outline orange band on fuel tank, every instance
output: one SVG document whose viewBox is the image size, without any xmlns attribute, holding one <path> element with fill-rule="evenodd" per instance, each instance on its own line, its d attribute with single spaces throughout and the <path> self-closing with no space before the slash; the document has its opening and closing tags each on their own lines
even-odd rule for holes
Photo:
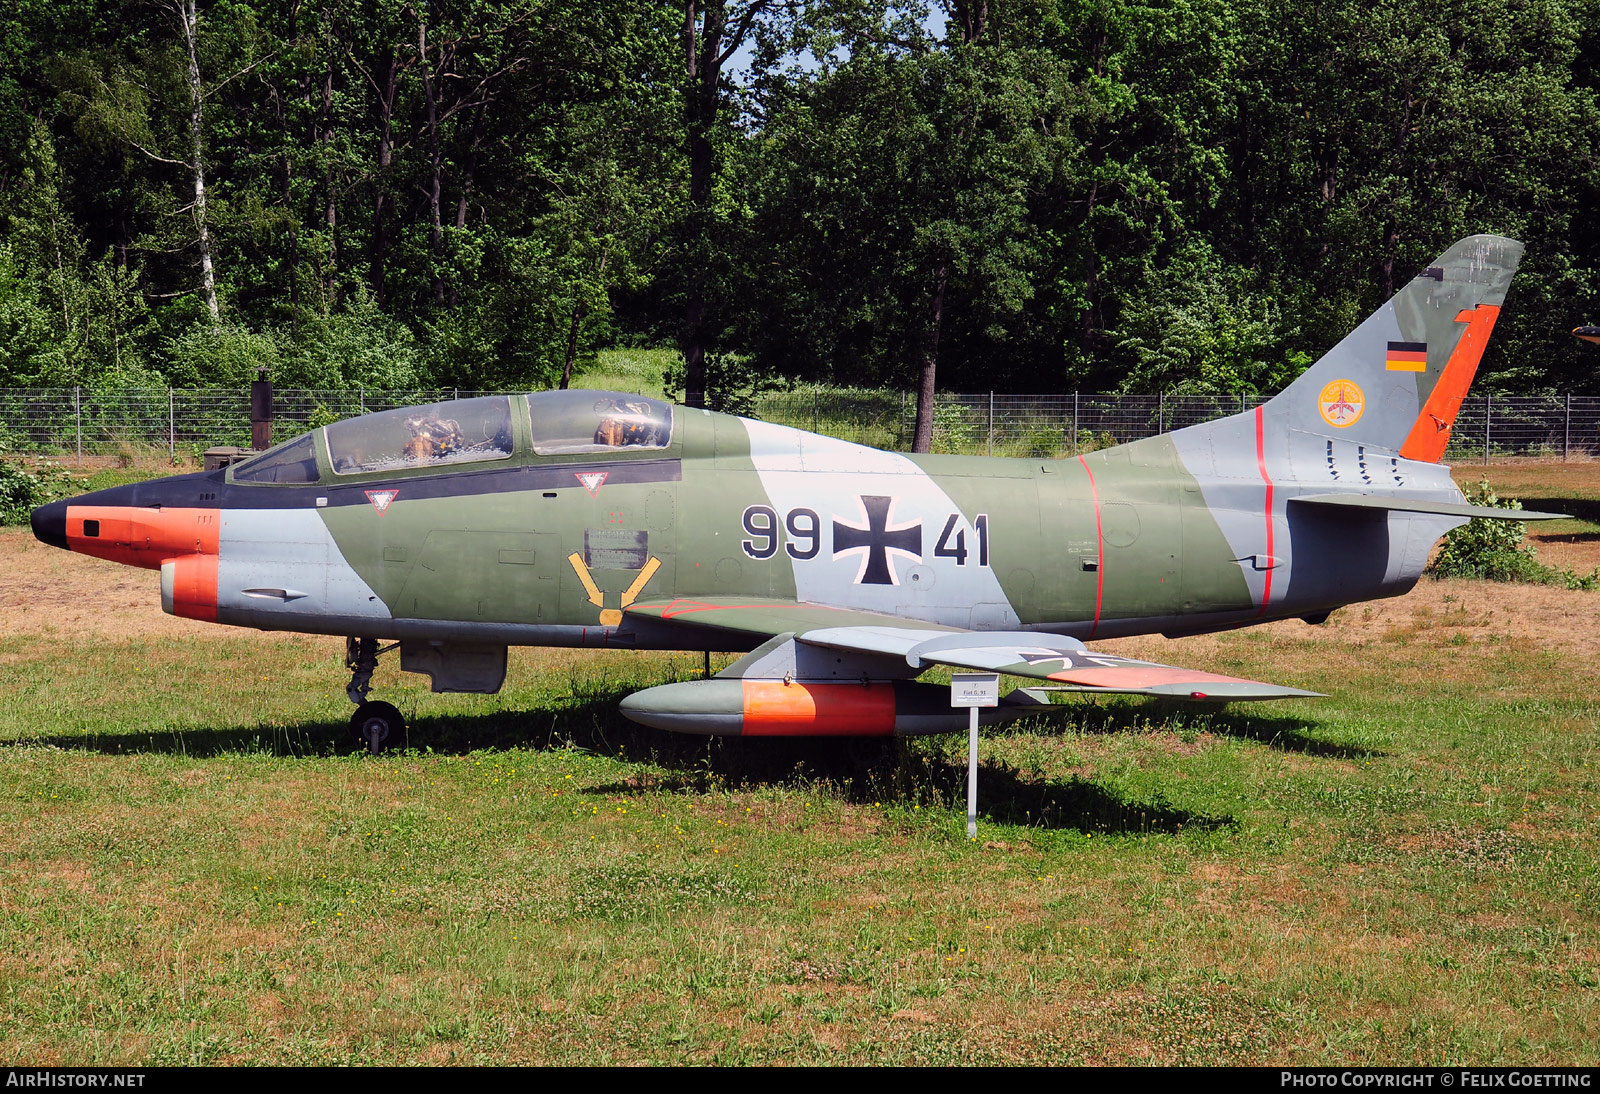
<svg viewBox="0 0 1600 1094">
<path fill-rule="evenodd" d="M 172 566 L 170 586 L 170 605 L 164 602 L 163 607 L 173 615 L 210 622 L 216 622 L 219 558 L 215 555 L 192 554 L 163 561 L 163 598 L 165 602 L 167 592 L 166 567 Z"/>
<path fill-rule="evenodd" d="M 744 680 L 743 685 L 743 736 L 889 736 L 893 734 L 896 708 L 893 683 L 876 683 L 867 685 Z"/>
<path fill-rule="evenodd" d="M 66 520 L 66 534 L 69 550 L 125 564 L 158 570 L 165 559 L 194 554 L 215 556 L 219 553 L 220 513 L 219 509 L 68 505 Z"/>
</svg>

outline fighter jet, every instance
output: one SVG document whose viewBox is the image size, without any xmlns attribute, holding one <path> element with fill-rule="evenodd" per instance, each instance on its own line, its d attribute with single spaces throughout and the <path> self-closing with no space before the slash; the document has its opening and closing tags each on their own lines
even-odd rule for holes
<svg viewBox="0 0 1600 1094">
<path fill-rule="evenodd" d="M 476 398 L 372 414 L 317 428 L 223 471 L 174 476 L 60 500 L 33 512 L 34 535 L 58 547 L 159 571 L 164 611 L 217 624 L 345 636 L 354 734 L 373 752 L 405 733 L 400 711 L 369 696 L 378 655 L 398 645 L 401 669 L 430 675 L 433 691 L 496 692 L 504 683 L 509 645 L 739 652 L 743 655 L 713 677 L 649 688 L 623 698 L 622 713 L 651 727 L 696 734 L 866 736 L 961 731 L 968 720 L 942 687 L 916 680 L 933 666 L 1005 673 L 1028 681 L 983 715 L 988 723 L 1053 709 L 1051 689 L 1220 702 L 1306 696 L 1313 692 L 1094 652 L 1094 640 L 1158 632 L 1172 637 L 1297 617 L 1318 624 L 1340 605 L 1404 593 L 1418 581 L 1436 539 L 1471 517 L 1529 520 L 1542 514 L 1468 507 L 1440 461 L 1523 249 L 1518 242 L 1485 234 L 1456 243 L 1275 398 L 1255 410 L 1069 459 L 1013 459 L 893 453 L 777 425 L 616 393 L 568 390 Z"/>
</svg>

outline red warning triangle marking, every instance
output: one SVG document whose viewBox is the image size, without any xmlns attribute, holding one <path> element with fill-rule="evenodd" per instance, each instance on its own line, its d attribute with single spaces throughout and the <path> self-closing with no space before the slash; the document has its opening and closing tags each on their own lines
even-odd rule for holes
<svg viewBox="0 0 1600 1094">
<path fill-rule="evenodd" d="M 607 478 L 610 472 L 602 471 L 600 472 L 575 472 L 574 475 L 590 494 L 595 497 Z"/>
<path fill-rule="evenodd" d="M 398 495 L 398 490 L 368 490 L 364 492 L 374 508 L 380 516 L 384 515 L 388 508 Z"/>
</svg>

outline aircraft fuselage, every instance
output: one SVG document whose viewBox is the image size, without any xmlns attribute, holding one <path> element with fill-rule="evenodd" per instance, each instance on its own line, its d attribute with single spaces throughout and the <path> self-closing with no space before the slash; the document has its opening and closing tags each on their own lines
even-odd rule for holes
<svg viewBox="0 0 1600 1094">
<path fill-rule="evenodd" d="M 1404 592 L 1417 580 L 1436 537 L 1460 520 L 1435 515 L 1335 512 L 1291 508 L 1288 499 L 1352 480 L 1460 500 L 1444 469 L 1385 455 L 1365 463 L 1314 438 L 1304 459 L 1282 442 L 1239 465 L 1216 466 L 1219 433 L 1262 428 L 1250 415 L 1063 460 L 896 454 L 778 426 L 678 406 L 662 443 L 543 454 L 535 449 L 540 397 L 505 397 L 514 436 L 492 459 L 338 472 L 324 430 L 310 433 L 303 482 L 247 481 L 234 470 L 176 476 L 90 494 L 41 509 L 34 526 L 41 538 L 83 553 L 162 570 L 163 606 L 175 614 L 238 626 L 391 639 L 430 639 L 491 644 L 703 648 L 706 634 L 677 634 L 671 623 L 624 618 L 622 609 L 644 598 L 768 597 L 880 613 L 975 630 L 1037 629 L 1087 639 L 1154 632 L 1181 633 L 1324 612 L 1339 605 Z M 749 645 L 730 631 L 724 649 Z"/>
</svg>

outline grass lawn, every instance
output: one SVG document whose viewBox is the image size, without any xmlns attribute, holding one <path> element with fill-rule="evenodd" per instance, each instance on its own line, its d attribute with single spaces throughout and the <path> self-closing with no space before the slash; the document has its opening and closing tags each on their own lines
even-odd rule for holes
<svg viewBox="0 0 1600 1094">
<path fill-rule="evenodd" d="M 1427 580 L 1406 598 L 1341 609 L 1325 627 L 1288 622 L 1215 637 L 1123 640 L 1106 648 L 1328 692 L 1330 698 L 1191 713 L 1127 701 L 1080 702 L 1070 717 L 986 734 L 981 753 L 979 842 L 964 840 L 964 738 L 930 738 L 877 754 L 826 744 L 692 741 L 632 726 L 614 708 L 630 689 L 698 674 L 699 656 L 518 650 L 500 696 L 436 696 L 386 658 L 376 688 L 413 719 L 409 749 L 374 760 L 352 749 L 338 640 L 226 630 L 161 615 L 154 575 L 50 549 L 8 529 L 0 533 L 0 698 L 0 1055 L 18 1063 L 1594 1063 L 1600 1048 L 1600 711 L 1595 698 L 1600 594 Z M 1523 497 L 1600 498 L 1587 464 L 1515 470 Z M 1563 564 L 1593 568 L 1595 526 L 1572 521 Z"/>
</svg>

